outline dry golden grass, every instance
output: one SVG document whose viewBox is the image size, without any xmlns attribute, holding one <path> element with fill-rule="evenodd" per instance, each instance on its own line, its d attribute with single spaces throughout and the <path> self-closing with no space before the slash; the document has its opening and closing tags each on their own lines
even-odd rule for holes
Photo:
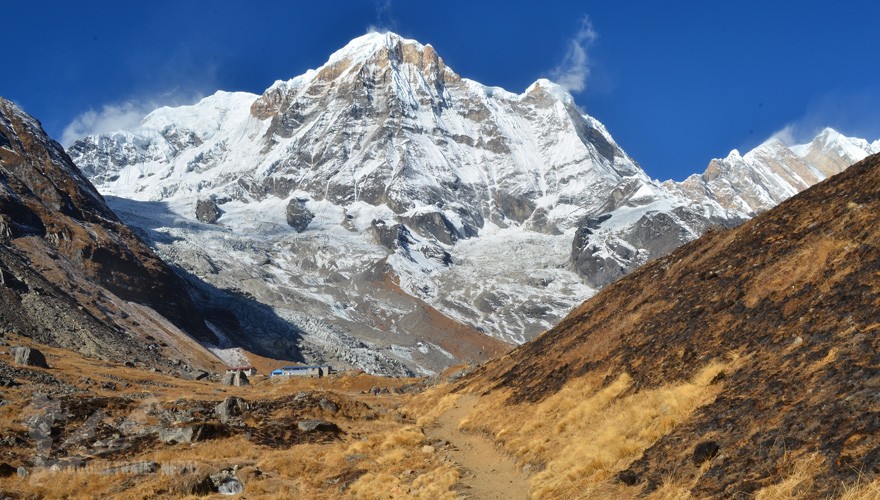
<svg viewBox="0 0 880 500">
<path fill-rule="evenodd" d="M 601 387 L 598 377 L 588 376 L 572 380 L 560 391 L 536 405 L 525 404 L 509 407 L 501 406 L 504 395 L 484 396 L 473 416 L 462 425 L 464 429 L 488 433 L 523 464 L 529 463 L 545 467 L 530 478 L 531 495 L 536 498 L 565 498 L 603 496 L 623 491 L 610 480 L 660 438 L 686 419 L 697 408 L 712 401 L 720 391 L 720 385 L 709 385 L 717 374 L 735 364 L 735 359 L 727 362 L 713 362 L 702 368 L 691 380 L 649 390 L 631 391 L 633 381 L 624 373 L 606 387 Z M 654 494 L 659 498 L 685 498 L 686 487 L 670 484 Z"/>
<path fill-rule="evenodd" d="M 880 499 L 880 479 L 876 479 L 869 481 L 859 481 L 845 489 L 839 498 L 839 500 L 876 500 Z"/>
<path fill-rule="evenodd" d="M 454 406 L 460 395 L 447 392 L 448 388 L 444 387 L 437 387 L 429 390 L 424 393 L 417 396 L 407 404 L 407 409 L 417 415 L 417 425 L 422 426 L 429 426 L 435 423 L 442 414 Z"/>
<path fill-rule="evenodd" d="M 813 454 L 797 459 L 789 458 L 786 465 L 790 470 L 786 478 L 780 482 L 763 488 L 755 493 L 755 500 L 800 499 L 805 498 L 813 483 L 813 477 L 824 467 L 822 457 L 817 454 Z"/>
<path fill-rule="evenodd" d="M 394 394 L 375 396 L 361 394 L 374 386 L 393 388 L 412 383 L 413 379 L 382 378 L 364 374 L 347 374 L 337 377 L 317 379 L 292 379 L 276 383 L 258 376 L 248 387 L 225 387 L 213 382 L 186 380 L 82 356 L 72 351 L 34 344 L 23 337 L 12 342 L 38 347 L 47 356 L 52 376 L 101 396 L 119 396 L 134 393 L 151 392 L 155 396 L 144 401 L 144 410 L 152 402 L 168 405 L 179 398 L 215 400 L 234 394 L 250 401 L 289 396 L 300 391 L 321 391 L 331 394 L 346 410 L 330 418 L 346 431 L 335 440 L 322 444 L 298 444 L 282 449 L 257 445 L 241 435 L 187 444 L 169 445 L 153 442 L 144 450 L 116 461 L 93 459 L 86 469 L 54 471 L 35 468 L 27 478 L 0 478 L 0 492 L 22 498 L 187 498 L 192 486 L 208 474 L 237 466 L 248 498 L 282 498 L 294 496 L 301 498 L 386 497 L 396 491 L 396 497 L 419 498 L 450 498 L 459 473 L 434 455 L 421 452 L 427 438 L 417 426 L 401 424 L 395 409 L 404 396 Z M 32 387 L 23 386 L 4 390 L 4 398 L 8 403 L 0 408 L 0 432 L 26 432 L 21 423 L 21 411 L 32 397 Z M 154 461 L 164 468 L 160 472 L 139 476 L 128 474 L 101 474 L 104 469 L 141 461 Z M 143 409 L 135 409 L 126 418 L 140 420 L 146 428 L 156 423 Z M 120 385 L 116 391 L 102 389 L 99 383 L 109 379 Z M 366 401 L 372 408 L 345 403 L 345 399 Z M 0 353 L 0 360 L 12 364 L 8 353 Z M 317 407 L 314 416 L 329 418 Z"/>
</svg>

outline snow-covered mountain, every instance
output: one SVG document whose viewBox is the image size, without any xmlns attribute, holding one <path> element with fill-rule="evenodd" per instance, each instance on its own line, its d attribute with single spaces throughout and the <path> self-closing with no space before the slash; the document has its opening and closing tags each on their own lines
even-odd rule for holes
<svg viewBox="0 0 880 500">
<path fill-rule="evenodd" d="M 748 216 L 753 216 L 770 208 L 808 187 L 842 171 L 850 165 L 880 151 L 880 140 L 870 143 L 863 139 L 846 137 L 831 128 L 826 128 L 807 144 L 788 146 L 775 137 L 770 139 L 744 155 L 734 149 L 726 158 L 712 160 L 703 175 L 694 174 L 681 183 L 666 182 L 665 187 L 695 201 L 710 198 L 727 208 Z"/>
<path fill-rule="evenodd" d="M 680 184 L 652 181 L 618 145 L 600 122 L 582 112 L 558 85 L 540 79 L 519 95 L 462 78 L 445 65 L 432 47 L 391 34 L 372 33 L 353 40 L 317 69 L 273 85 L 261 95 L 219 92 L 192 106 L 157 109 L 135 129 L 82 139 L 68 151 L 124 220 L 140 229 L 162 256 L 218 289 L 236 291 L 268 307 L 302 336 L 301 350 L 316 359 L 338 360 L 375 371 L 429 373 L 460 360 L 476 360 L 504 349 L 497 339 L 519 344 L 550 327 L 600 287 L 644 261 L 666 253 L 717 224 L 732 225 L 756 212 L 723 200 L 712 179 L 724 178 L 740 192 L 739 183 L 753 180 L 732 168 L 701 183 L 697 177 Z M 228 301 L 212 305 L 231 309 L 239 325 L 253 321 Z M 269 331 L 259 341 L 270 348 L 273 336 Z M 235 327 L 223 332 L 235 340 Z"/>
<path fill-rule="evenodd" d="M 627 190 L 616 190 L 615 204 L 585 219 L 575 235 L 571 257 L 574 267 L 591 286 L 598 288 L 615 280 L 648 261 L 666 255 L 679 246 L 696 238 L 712 227 L 731 227 L 773 207 L 782 201 L 880 150 L 880 139 L 871 143 L 863 139 L 844 136 L 830 128 L 825 128 L 810 143 L 788 146 L 776 138 L 772 138 L 743 155 L 734 149 L 726 158 L 712 160 L 703 174 L 694 174 L 681 182 L 667 181 L 659 185 L 634 185 Z"/>
</svg>

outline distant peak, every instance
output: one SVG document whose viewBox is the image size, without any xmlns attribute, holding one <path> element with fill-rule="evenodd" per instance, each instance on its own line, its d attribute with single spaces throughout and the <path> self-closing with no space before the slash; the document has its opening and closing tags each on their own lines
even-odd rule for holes
<svg viewBox="0 0 880 500">
<path fill-rule="evenodd" d="M 565 88 L 554 82 L 545 78 L 541 78 L 537 80 L 526 89 L 525 94 L 530 94 L 534 92 L 544 92 L 559 100 L 567 103 L 573 100 L 572 98 Z"/>
<path fill-rule="evenodd" d="M 826 127 L 821 130 L 821 132 L 816 136 L 819 137 L 827 137 L 831 136 L 840 135 L 840 133 L 834 129 L 830 127 Z"/>
</svg>

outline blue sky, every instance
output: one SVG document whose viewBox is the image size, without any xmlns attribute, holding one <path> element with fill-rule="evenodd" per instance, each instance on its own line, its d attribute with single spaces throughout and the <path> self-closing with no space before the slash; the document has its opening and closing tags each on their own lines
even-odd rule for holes
<svg viewBox="0 0 880 500">
<path fill-rule="evenodd" d="M 260 93 L 275 80 L 288 79 L 323 63 L 330 53 L 372 28 L 387 29 L 432 45 L 458 74 L 519 93 L 540 76 L 566 81 L 581 107 L 607 125 L 613 136 L 653 177 L 681 179 L 734 148 L 747 150 L 785 128 L 803 139 L 825 124 L 872 140 L 880 137 L 880 36 L 876 35 L 879 2 L 775 1 L 700 2 L 696 1 L 583 1 L 531 2 L 359 0 L 329 2 L 157 1 L 149 2 L 3 2 L 5 51 L 0 78 L 0 95 L 12 99 L 41 121 L 55 139 L 131 122 L 156 105 L 186 103 L 220 89 Z"/>
</svg>

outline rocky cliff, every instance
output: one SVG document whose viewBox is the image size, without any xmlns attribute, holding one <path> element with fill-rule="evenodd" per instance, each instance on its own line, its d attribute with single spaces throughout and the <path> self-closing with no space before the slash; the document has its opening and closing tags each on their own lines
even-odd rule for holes
<svg viewBox="0 0 880 500">
<path fill-rule="evenodd" d="M 81 350 L 87 354 L 117 359 L 127 358 L 166 364 L 172 359 L 194 358 L 203 365 L 211 357 L 189 338 L 205 342 L 217 342 L 177 276 L 130 229 L 120 222 L 91 184 L 71 161 L 60 145 L 48 138 L 38 122 L 7 100 L 0 98 L 0 271 L 1 316 L 6 329 L 30 336 L 44 342 Z M 179 339 L 163 347 L 158 337 Z M 189 349 L 202 353 L 195 356 Z"/>
</svg>

